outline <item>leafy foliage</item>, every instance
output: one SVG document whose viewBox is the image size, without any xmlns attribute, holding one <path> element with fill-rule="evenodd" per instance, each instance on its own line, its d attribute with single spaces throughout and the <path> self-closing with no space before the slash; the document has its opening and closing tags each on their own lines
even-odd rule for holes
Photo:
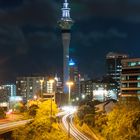
<svg viewBox="0 0 140 140">
<path fill-rule="evenodd" d="M 80 121 L 80 125 L 83 125 L 81 124 L 85 123 L 92 126 L 94 125 L 94 120 L 95 112 L 94 103 L 90 101 L 91 102 L 85 102 L 86 104 L 80 106 L 77 112 L 77 116 Z"/>
<path fill-rule="evenodd" d="M 4 119 L 6 116 L 6 115 L 3 108 L 1 106 L 0 109 L 0 119 Z"/>
<path fill-rule="evenodd" d="M 128 139 L 132 140 L 132 137 L 134 140 L 137 136 L 138 137 L 140 138 L 140 106 L 132 105 L 124 105 L 118 104 L 110 114 L 108 114 L 108 120 L 107 124 L 104 129 L 103 132 L 103 133 L 108 140 L 130 140 Z"/>
<path fill-rule="evenodd" d="M 102 132 L 104 128 L 107 124 L 108 119 L 106 115 L 107 114 L 98 113 L 97 115 L 96 113 L 95 120 L 95 128 L 98 132 Z"/>
<path fill-rule="evenodd" d="M 14 112 L 24 112 L 25 111 L 25 107 L 23 103 L 21 102 L 17 102 L 14 106 Z"/>
<path fill-rule="evenodd" d="M 114 108 L 113 111 L 108 114 L 96 114 L 95 120 L 95 129 L 103 135 L 108 140 L 135 140 L 140 139 L 140 105 L 139 103 L 123 104 L 118 103 Z"/>
<path fill-rule="evenodd" d="M 38 107 L 39 109 L 38 105 L 34 104 L 30 106 L 28 112 L 29 116 L 35 117 L 37 112 Z"/>
<path fill-rule="evenodd" d="M 67 136 L 61 131 L 57 122 L 56 121 L 55 115 L 58 111 L 56 104 L 53 101 L 52 104 L 52 119 L 51 116 L 51 102 L 52 101 L 48 100 L 40 104 L 35 116 L 34 121 L 33 121 L 25 126 L 25 127 L 19 129 L 15 131 L 14 131 L 13 135 L 14 139 L 23 140 L 56 140 L 60 139 L 63 140 L 67 140 Z"/>
<path fill-rule="evenodd" d="M 94 126 L 94 116 L 96 115 L 92 114 L 88 114 L 84 116 L 84 121 L 87 125 Z"/>
<path fill-rule="evenodd" d="M 79 107 L 77 114 L 76 123 L 83 125 L 83 123 L 85 123 L 93 129 L 91 130 L 95 130 L 99 132 L 105 139 L 110 140 L 139 140 L 140 138 L 140 103 L 135 101 L 136 102 L 129 102 L 129 104 L 124 103 L 122 104 L 121 102 L 116 104 L 112 112 L 111 112 L 107 114 L 103 113 L 104 112 L 93 114 L 95 113 L 91 111 L 91 107 L 92 108 L 90 104 L 83 105 Z"/>
</svg>

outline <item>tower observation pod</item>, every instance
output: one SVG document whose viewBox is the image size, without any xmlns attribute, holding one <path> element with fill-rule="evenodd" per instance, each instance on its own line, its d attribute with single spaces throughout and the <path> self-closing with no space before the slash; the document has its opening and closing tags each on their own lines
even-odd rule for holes
<svg viewBox="0 0 140 140">
<path fill-rule="evenodd" d="M 62 14 L 61 18 L 58 22 L 58 24 L 62 32 L 62 36 L 63 52 L 63 91 L 64 93 L 68 93 L 68 88 L 66 84 L 69 80 L 69 48 L 71 37 L 71 28 L 74 22 L 73 21 L 70 16 L 70 11 L 69 4 L 67 0 L 64 0 L 63 7 L 61 8 L 62 12 Z"/>
</svg>

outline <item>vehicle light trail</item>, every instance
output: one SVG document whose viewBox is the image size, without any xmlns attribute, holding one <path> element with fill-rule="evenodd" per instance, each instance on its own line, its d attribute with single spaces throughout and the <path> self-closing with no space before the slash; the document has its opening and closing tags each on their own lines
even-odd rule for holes
<svg viewBox="0 0 140 140">
<path fill-rule="evenodd" d="M 28 119 L 30 120 L 23 120 L 15 122 L 11 122 L 3 124 L 0 125 L 0 134 L 5 133 L 3 132 L 7 132 L 11 130 L 20 126 L 24 125 L 32 120 L 33 119 Z"/>
<path fill-rule="evenodd" d="M 62 122 L 67 131 L 69 130 L 69 125 L 70 125 L 70 134 L 77 140 L 91 140 L 89 138 L 82 133 L 74 126 L 73 121 L 73 117 L 71 113 L 66 114 L 64 117 L 63 115 Z M 70 121 L 68 122 L 68 119 L 70 119 Z M 70 123 L 71 124 L 67 124 L 69 123 Z"/>
</svg>

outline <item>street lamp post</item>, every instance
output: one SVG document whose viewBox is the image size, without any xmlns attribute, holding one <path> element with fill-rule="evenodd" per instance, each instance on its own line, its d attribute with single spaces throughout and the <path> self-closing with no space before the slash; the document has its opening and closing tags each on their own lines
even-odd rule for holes
<svg viewBox="0 0 140 140">
<path fill-rule="evenodd" d="M 71 100 L 71 87 L 73 84 L 73 82 L 69 81 L 66 83 L 68 86 L 69 91 L 68 96 L 68 103 L 70 106 Z"/>
<path fill-rule="evenodd" d="M 69 91 L 68 95 L 69 93 L 68 98 L 68 103 L 70 106 L 71 102 L 71 87 L 73 84 L 73 82 L 69 81 L 66 83 L 68 86 Z M 68 138 L 70 138 L 70 118 L 68 118 Z"/>
<path fill-rule="evenodd" d="M 34 100 L 37 100 L 37 96 L 35 94 L 34 96 Z"/>
<path fill-rule="evenodd" d="M 53 87 L 54 80 L 52 79 L 50 80 L 49 81 L 50 85 L 50 89 L 51 99 L 51 104 L 50 109 L 51 107 L 50 112 L 50 121 L 52 124 L 51 118 L 52 120 L 52 99 Z M 51 89 L 52 89 L 52 90 L 51 91 Z"/>
<path fill-rule="evenodd" d="M 43 85 L 44 79 L 42 79 L 41 81 L 40 79 L 41 91 L 41 98 L 43 98 Z"/>
</svg>

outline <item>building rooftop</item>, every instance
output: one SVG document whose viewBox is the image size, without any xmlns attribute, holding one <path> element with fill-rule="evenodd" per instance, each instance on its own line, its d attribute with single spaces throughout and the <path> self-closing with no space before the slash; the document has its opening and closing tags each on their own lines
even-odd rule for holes
<svg viewBox="0 0 140 140">
<path fill-rule="evenodd" d="M 114 58 L 128 58 L 128 55 L 126 54 L 121 53 L 109 52 L 106 56 L 107 59 Z"/>
</svg>

